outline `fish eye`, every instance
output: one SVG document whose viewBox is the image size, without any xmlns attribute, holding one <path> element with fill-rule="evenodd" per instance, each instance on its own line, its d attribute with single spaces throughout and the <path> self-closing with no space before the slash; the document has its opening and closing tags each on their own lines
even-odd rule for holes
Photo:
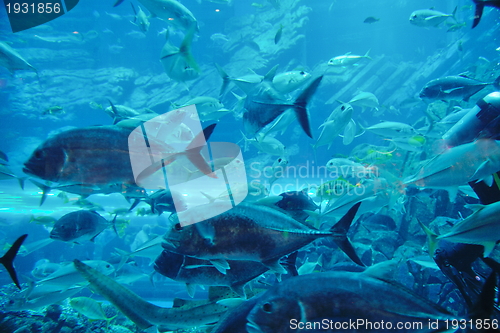
<svg viewBox="0 0 500 333">
<path fill-rule="evenodd" d="M 37 159 L 41 159 L 43 156 L 43 152 L 41 150 L 37 150 L 36 152 L 35 150 L 34 157 Z"/>
<path fill-rule="evenodd" d="M 300 71 L 300 75 L 305 75 L 305 72 L 304 71 Z"/>
<path fill-rule="evenodd" d="M 175 224 L 174 228 L 176 229 L 174 230 L 181 231 L 182 229 L 182 227 L 180 223 L 176 223 L 178 224 Z"/>
<path fill-rule="evenodd" d="M 345 106 L 343 104 L 341 107 L 342 112 L 343 111 L 345 110 Z"/>
<path fill-rule="evenodd" d="M 278 163 L 281 163 L 282 161 L 282 159 L 280 157 L 278 160 Z"/>
<path fill-rule="evenodd" d="M 272 304 L 268 302 L 262 305 L 262 310 L 267 313 L 271 313 L 272 311 Z"/>
</svg>

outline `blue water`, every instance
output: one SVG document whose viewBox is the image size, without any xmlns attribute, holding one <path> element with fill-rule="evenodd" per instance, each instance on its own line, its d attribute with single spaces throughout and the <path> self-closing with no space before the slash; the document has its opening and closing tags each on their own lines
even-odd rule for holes
<svg viewBox="0 0 500 333">
<path fill-rule="evenodd" d="M 264 8 L 253 6 L 251 0 L 233 0 L 232 7 L 207 1 L 185 0 L 181 2 L 197 17 L 200 29 L 192 44 L 192 55 L 202 70 L 195 81 L 176 82 L 168 78 L 159 60 L 160 52 L 165 42 L 164 28 L 169 28 L 171 43 L 179 46 L 185 33 L 156 18 L 151 18 L 149 31 L 144 35 L 132 22 L 132 11 L 128 1 L 113 9 L 111 1 L 82 0 L 74 9 L 62 17 L 38 27 L 15 34 L 11 33 L 4 7 L 0 8 L 0 41 L 6 41 L 39 71 L 40 82 L 32 71 L 18 71 L 12 76 L 6 68 L 0 67 L 0 148 L 9 158 L 9 168 L 17 177 L 26 177 L 21 168 L 36 147 L 56 131 L 77 127 L 113 124 L 113 120 L 95 105 L 109 106 L 107 100 L 139 110 L 150 109 L 160 114 L 171 110 L 171 104 L 182 104 L 192 98 L 203 95 L 217 98 L 222 81 L 213 64 L 223 66 L 232 78 L 255 72 L 263 76 L 275 65 L 279 64 L 278 73 L 297 69 L 306 71 L 315 76 L 324 75 L 323 81 L 308 106 L 313 134 L 316 139 L 321 131 L 319 127 L 339 103 L 348 101 L 359 91 L 373 92 L 379 100 L 379 111 L 354 106 L 353 117 L 360 135 L 363 128 L 385 120 L 414 124 L 426 115 L 426 104 L 418 100 L 418 92 L 430 80 L 466 72 L 484 82 L 492 82 L 499 74 L 499 10 L 487 8 L 479 25 L 471 31 L 474 9 L 470 0 L 453 0 L 306 1 L 282 0 L 282 9 L 275 9 L 265 0 L 255 1 Z M 66 204 L 58 195 L 60 191 L 52 191 L 40 207 L 41 190 L 27 179 L 23 190 L 16 179 L 0 180 L 0 242 L 6 249 L 20 234 L 29 233 L 27 243 L 47 238 L 51 227 L 30 222 L 32 216 L 50 216 L 56 219 L 79 208 L 71 203 L 79 198 L 71 193 Z M 311 146 L 315 141 L 306 136 L 296 121 L 282 134 L 275 135 L 286 147 L 289 168 L 307 167 L 306 175 L 278 180 L 270 193 L 277 196 L 288 183 L 287 190 L 299 190 L 311 184 L 319 184 L 331 180 L 312 173 L 314 166 L 324 166 L 332 157 L 348 157 L 356 146 L 366 143 L 389 149 L 389 141 L 368 132 L 357 137 L 348 145 L 342 145 L 342 138 L 336 138 L 331 148 L 320 146 L 315 153 Z M 19 256 L 15 263 L 21 282 L 25 282 L 38 259 L 47 259 L 53 262 L 109 258 L 116 248 L 129 252 L 132 240 L 145 224 L 156 226 L 165 223 L 166 216 L 140 216 L 135 211 L 120 217 L 130 222 L 121 239 L 108 230 L 95 241 L 78 245 L 55 242 L 26 256 Z M 457 7 L 456 20 L 467 25 L 453 32 L 446 32 L 453 23 L 451 19 L 437 27 L 424 28 L 411 25 L 408 20 L 413 10 L 432 8 L 449 14 Z M 238 143 L 243 149 L 241 117 L 228 114 L 219 121 L 210 141 Z M 162 290 L 143 279 L 130 287 L 145 298 L 170 300 L 175 297 L 189 298 L 182 284 Z M 400 180 L 426 156 L 414 156 L 414 162 L 404 162 L 407 152 L 391 150 L 392 158 L 378 166 Z M 119 194 L 90 196 L 89 200 L 101 206 L 100 214 L 111 221 L 114 209 L 127 208 L 131 205 Z M 364 55 L 368 50 L 371 59 L 345 70 L 326 67 L 329 59 L 343 54 Z M 242 155 L 246 163 L 256 162 L 269 167 L 278 156 L 269 156 L 250 146 Z M 454 106 L 469 108 L 494 88 L 488 86 L 468 101 L 455 101 L 448 105 L 448 114 Z M 370 212 L 391 214 L 398 224 L 408 216 L 410 210 L 393 212 L 378 209 Z M 230 92 L 221 99 L 227 109 L 236 108 L 237 99 Z M 42 111 L 55 106 L 62 106 L 65 113 L 43 116 Z M 275 46 L 274 36 L 281 22 L 284 26 L 282 40 Z M 217 33 L 227 35 L 229 42 L 216 42 L 210 37 Z M 153 271 L 148 262 L 141 259 L 139 265 L 147 275 Z M 419 234 L 418 244 L 425 245 L 424 235 L 416 225 L 413 231 Z M 1 272 L 0 285 L 11 283 L 6 272 Z M 373 24 L 362 23 L 369 15 L 381 19 Z M 259 53 L 247 45 L 251 40 L 260 45 Z M 416 102 L 412 107 L 403 106 L 408 98 Z M 412 278 L 407 278 L 402 283 L 412 287 Z M 243 96 L 242 90 L 232 87 L 233 92 Z M 436 292 L 431 291 L 432 301 L 437 302 Z M 289 96 L 294 99 L 303 87 Z M 149 210 L 149 206 L 142 202 L 139 207 Z M 454 207 L 455 217 L 462 207 Z M 429 148 L 426 153 L 429 159 L 433 150 Z M 434 139 L 426 139 L 430 148 Z M 198 289 L 200 298 L 207 294 Z M 447 212 L 435 212 L 439 217 Z"/>
</svg>

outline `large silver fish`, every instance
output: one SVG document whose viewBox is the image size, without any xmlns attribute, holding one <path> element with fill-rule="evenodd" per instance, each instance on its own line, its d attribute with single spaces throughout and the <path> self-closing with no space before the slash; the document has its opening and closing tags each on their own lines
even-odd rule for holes
<svg viewBox="0 0 500 333">
<path fill-rule="evenodd" d="M 254 87 L 254 88 L 248 95 L 245 100 L 243 117 L 245 129 L 249 134 L 255 134 L 260 131 L 263 127 L 270 123 L 288 109 L 293 109 L 298 120 L 305 133 L 312 138 L 309 116 L 307 109 L 307 104 L 318 87 L 321 81 L 323 76 L 314 79 L 301 93 L 295 100 L 290 100 L 275 89 L 272 83 L 277 66 L 275 66 L 264 78 L 262 82 Z"/>
<path fill-rule="evenodd" d="M 322 231 L 310 227 L 292 218 L 288 215 L 278 210 L 260 205 L 241 203 L 232 209 L 212 218 L 191 225 L 183 226 L 177 223 L 166 233 L 163 247 L 168 251 L 201 259 L 209 260 L 222 271 L 231 268 L 226 260 L 245 260 L 261 262 L 265 266 L 279 273 L 287 274 L 279 262 L 280 258 L 297 250 L 319 238 L 332 237 L 338 246 L 355 262 L 360 265 L 364 265 L 356 254 L 346 235 L 350 225 L 359 207 L 358 203 L 335 225 L 330 230 Z M 212 205 L 218 205 L 215 201 Z"/>
<path fill-rule="evenodd" d="M 53 228 L 50 233 L 50 238 L 66 242 L 73 242 L 78 243 L 87 240 L 92 240 L 105 229 L 112 225 L 114 226 L 114 219 L 112 223 L 105 219 L 96 212 L 87 210 L 82 210 L 69 213 L 63 216 L 55 223 Z"/>
<path fill-rule="evenodd" d="M 421 90 L 419 95 L 421 99 L 434 100 L 461 100 L 468 101 L 470 97 L 477 93 L 489 85 L 493 85 L 496 89 L 500 89 L 500 76 L 493 82 L 484 82 L 460 75 L 457 76 L 448 76 L 433 80 L 427 83 Z"/>
</svg>

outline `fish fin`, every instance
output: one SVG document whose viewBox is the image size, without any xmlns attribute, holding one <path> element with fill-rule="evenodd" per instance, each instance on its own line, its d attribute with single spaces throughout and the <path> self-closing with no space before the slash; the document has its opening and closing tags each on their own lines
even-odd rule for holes
<svg viewBox="0 0 500 333">
<path fill-rule="evenodd" d="M 260 199 L 253 203 L 254 204 L 266 206 L 270 206 L 272 208 L 277 208 L 277 206 L 273 206 L 278 202 L 280 201 L 284 198 L 281 196 L 270 196 Z"/>
<path fill-rule="evenodd" d="M 483 12 L 484 8 L 484 4 L 483 4 L 479 1 L 475 1 L 476 6 L 475 7 L 475 11 L 474 18 L 472 26 L 472 29 L 476 27 L 479 23 L 481 19 Z"/>
<path fill-rule="evenodd" d="M 209 203 L 213 203 L 217 198 L 212 196 L 208 194 L 203 192 L 204 191 L 200 191 L 200 192 L 203 196 L 209 200 Z"/>
<path fill-rule="evenodd" d="M 215 230 L 214 226 L 203 221 L 202 221 L 195 224 L 195 228 L 196 228 L 199 234 L 203 239 L 205 244 L 208 246 L 212 246 L 216 243 L 214 243 L 215 234 Z M 229 266 L 226 261 L 224 268 L 229 270 Z"/>
<path fill-rule="evenodd" d="M 310 85 L 306 88 L 304 90 L 296 99 L 293 104 L 293 108 L 295 112 L 297 118 L 301 126 L 306 134 L 312 139 L 312 134 L 310 124 L 309 115 L 306 107 L 313 94 L 314 94 L 320 83 L 323 77 L 324 76 L 320 76 L 312 81 Z"/>
<path fill-rule="evenodd" d="M 263 265 L 267 267 L 271 270 L 277 273 L 283 274 L 287 274 L 287 272 L 283 266 L 279 263 L 279 259 L 274 259 L 263 262 L 262 263 Z"/>
<path fill-rule="evenodd" d="M 239 305 L 245 301 L 246 297 L 247 296 L 240 298 L 230 298 L 222 299 L 216 302 L 217 304 L 231 308 L 233 308 Z M 232 287 L 231 288 L 232 290 L 236 292 Z"/>
<path fill-rule="evenodd" d="M 26 178 L 27 177 L 19 177 L 17 178 L 20 186 L 22 190 L 24 190 L 24 186 Z"/>
<path fill-rule="evenodd" d="M 437 239 L 438 235 L 431 230 L 426 226 L 419 220 L 417 218 L 417 221 L 422 228 L 425 233 L 427 237 L 428 247 L 429 254 L 432 259 L 435 251 L 437 247 Z"/>
<path fill-rule="evenodd" d="M 215 62 L 215 66 L 217 70 L 223 81 L 219 94 L 219 97 L 222 97 L 226 92 L 228 86 L 231 80 L 228 74 L 224 71 L 222 67 L 216 63 Z"/>
<path fill-rule="evenodd" d="M 51 187 L 41 183 L 35 180 L 31 179 L 30 180 L 30 181 L 42 190 L 42 195 L 40 203 L 40 207 L 43 204 L 47 197 L 47 194 L 51 191 Z"/>
<path fill-rule="evenodd" d="M 229 263 L 224 259 L 213 259 L 209 261 L 214 265 L 214 266 L 217 270 L 223 274 L 226 274 L 226 270 L 230 269 Z"/>
<path fill-rule="evenodd" d="M 186 287 L 188 295 L 192 298 L 194 297 L 196 290 L 196 284 L 188 283 L 186 283 Z"/>
<path fill-rule="evenodd" d="M 117 0 L 113 6 L 113 7 L 117 7 L 118 6 L 122 3 L 123 3 L 124 0 Z"/>
<path fill-rule="evenodd" d="M 133 21 L 134 25 L 137 19 L 137 12 L 132 2 L 131 5 L 131 6 L 134 13 L 134 23 Z"/>
<path fill-rule="evenodd" d="M 13 265 L 13 262 L 22 244 L 28 235 L 24 234 L 17 239 L 12 245 L 6 253 L 0 258 L 0 262 L 6 269 L 9 275 L 15 284 L 20 290 L 22 289 L 19 283 L 15 269 Z"/>
<path fill-rule="evenodd" d="M 191 53 L 191 44 L 195 33 L 197 29 L 197 25 L 193 25 L 187 32 L 185 37 L 179 49 L 179 52 L 182 53 L 188 65 L 193 68 L 196 72 L 200 72 L 200 69 L 198 65 L 193 57 Z"/>
<path fill-rule="evenodd" d="M 391 259 L 392 260 L 387 260 L 373 265 L 367 268 L 367 269 L 361 273 L 372 277 L 384 280 L 392 280 L 393 275 L 396 270 L 399 263 L 397 260 Z"/>
<path fill-rule="evenodd" d="M 449 200 L 454 203 L 456 200 L 457 195 L 458 191 L 458 187 L 448 187 L 450 188 L 446 188 L 448 192 L 449 196 Z"/>
<path fill-rule="evenodd" d="M 276 65 L 264 76 L 263 81 L 273 82 L 272 81 L 276 73 L 277 69 L 279 66 L 280 65 Z"/>
<path fill-rule="evenodd" d="M 468 205 L 464 205 L 464 207 L 473 211 L 474 213 L 484 208 L 485 206 L 486 205 L 478 204 L 466 204 Z"/>
<path fill-rule="evenodd" d="M 489 257 L 491 254 L 496 245 L 496 241 L 492 241 L 488 242 L 483 242 L 479 244 L 484 246 L 484 257 Z"/>
<path fill-rule="evenodd" d="M 231 290 L 241 297 L 242 299 L 246 299 L 247 298 L 246 295 L 244 288 L 245 284 L 235 284 L 230 286 Z M 229 305 L 224 305 L 227 306 Z"/>
<path fill-rule="evenodd" d="M 296 260 L 298 255 L 298 251 L 295 251 L 290 254 L 286 256 L 282 259 L 282 264 L 287 271 L 291 276 L 298 276 L 299 274 L 296 267 Z"/>
<path fill-rule="evenodd" d="M 204 129 L 195 137 L 187 147 L 185 153 L 190 162 L 198 168 L 202 172 L 206 175 L 212 178 L 218 178 L 216 174 L 212 170 L 203 157 L 200 152 L 206 146 L 206 142 L 210 137 L 216 125 L 217 124 L 211 124 Z"/>
<path fill-rule="evenodd" d="M 337 245 L 352 261 L 361 266 L 365 266 L 361 261 L 354 249 L 352 245 L 347 237 L 347 233 L 358 210 L 362 202 L 358 202 L 352 207 L 349 210 L 330 230 L 332 232 L 333 240 Z"/>
<path fill-rule="evenodd" d="M 372 49 L 369 49 L 364 56 L 364 58 L 366 58 L 370 60 L 372 60 L 372 59 L 369 55 L 369 54 L 371 50 Z"/>
</svg>

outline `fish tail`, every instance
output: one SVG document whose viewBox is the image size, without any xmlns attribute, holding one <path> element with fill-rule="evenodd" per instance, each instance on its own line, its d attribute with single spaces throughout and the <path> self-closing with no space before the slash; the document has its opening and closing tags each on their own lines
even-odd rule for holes
<svg viewBox="0 0 500 333">
<path fill-rule="evenodd" d="M 369 49 L 364 56 L 364 58 L 371 60 L 373 59 L 369 56 L 369 54 L 371 50 L 372 49 Z"/>
<path fill-rule="evenodd" d="M 223 81 L 222 85 L 220 90 L 219 97 L 221 97 L 226 93 L 228 86 L 230 82 L 230 78 L 228 74 L 224 71 L 222 67 L 216 63 L 215 62 L 215 66 L 217 70 Z"/>
<path fill-rule="evenodd" d="M 131 5 L 131 6 L 134 13 L 134 24 L 137 20 L 137 12 L 132 2 Z"/>
<path fill-rule="evenodd" d="M 474 18 L 472 26 L 472 29 L 476 27 L 479 23 L 481 19 L 483 12 L 484 8 L 484 4 L 480 1 L 474 0 L 475 6 L 476 4 Z"/>
<path fill-rule="evenodd" d="M 426 234 L 427 235 L 428 247 L 429 255 L 433 258 L 435 250 L 436 250 L 437 246 L 437 239 L 438 235 L 431 230 L 426 226 L 419 220 L 417 219 L 418 222 Z"/>
<path fill-rule="evenodd" d="M 459 23 L 455 16 L 457 11 L 458 6 L 456 6 L 451 15 L 451 16 L 455 22 L 458 24 Z"/>
<path fill-rule="evenodd" d="M 185 153 L 190 162 L 206 175 L 212 178 L 218 178 L 211 168 L 207 163 L 201 154 L 201 150 L 206 146 L 206 142 L 210 137 L 216 125 L 217 124 L 211 124 L 204 129 L 195 137 L 187 147 Z"/>
<path fill-rule="evenodd" d="M 307 104 L 318 87 L 323 77 L 324 76 L 320 76 L 312 81 L 310 85 L 299 95 L 293 104 L 293 108 L 295 112 L 297 118 L 301 126 L 307 135 L 312 139 L 312 134 L 310 124 L 309 116 L 308 112 L 306 108 Z"/>
<path fill-rule="evenodd" d="M 496 89 L 500 89 L 500 77 L 499 75 L 493 83 L 493 87 Z"/>
<path fill-rule="evenodd" d="M 478 320 L 490 319 L 493 313 L 495 306 L 495 297 L 496 293 L 495 290 L 497 287 L 497 273 L 494 269 L 486 280 L 478 297 L 476 303 L 472 307 L 470 311 L 468 316 L 472 322 L 476 322 Z"/>
<path fill-rule="evenodd" d="M 50 191 L 51 189 L 52 188 L 35 180 L 31 179 L 30 180 L 30 181 L 42 190 L 42 195 L 41 199 L 40 206 L 43 204 L 47 197 L 47 195 Z"/>
<path fill-rule="evenodd" d="M 24 234 L 17 239 L 6 253 L 0 259 L 0 263 L 5 267 L 11 278 L 17 287 L 21 289 L 18 278 L 17 279 L 17 274 L 13 265 L 13 262 L 22 244 L 28 235 Z"/>
<path fill-rule="evenodd" d="M 193 57 L 191 53 L 191 45 L 194 35 L 196 31 L 197 25 L 192 26 L 187 32 L 185 37 L 179 49 L 179 50 L 184 56 L 188 65 L 193 68 L 196 72 L 200 73 L 200 69 L 198 65 Z"/>
<path fill-rule="evenodd" d="M 347 233 L 355 217 L 361 203 L 362 202 L 357 202 L 351 209 L 330 229 L 333 235 L 334 241 L 337 245 L 352 261 L 361 266 L 365 266 L 360 259 L 356 253 L 352 245 L 347 237 Z"/>
</svg>

